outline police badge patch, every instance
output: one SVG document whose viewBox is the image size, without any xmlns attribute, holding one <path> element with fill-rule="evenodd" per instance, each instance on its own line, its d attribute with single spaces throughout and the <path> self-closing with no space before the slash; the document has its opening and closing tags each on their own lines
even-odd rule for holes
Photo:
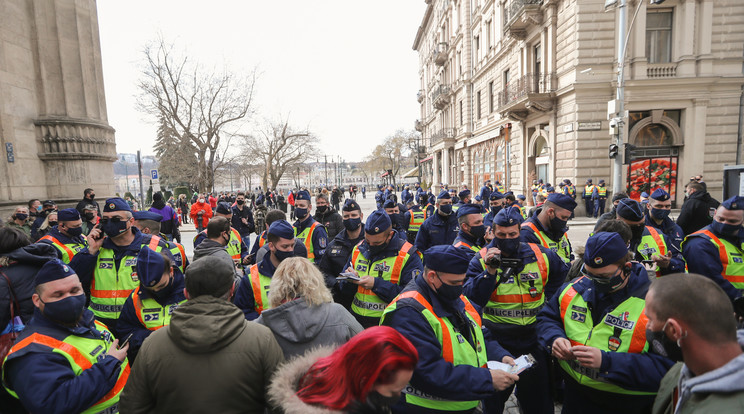
<svg viewBox="0 0 744 414">
<path fill-rule="evenodd" d="M 611 336 L 608 340 L 608 349 L 613 352 L 617 351 L 622 343 L 622 340 L 616 336 Z"/>
</svg>

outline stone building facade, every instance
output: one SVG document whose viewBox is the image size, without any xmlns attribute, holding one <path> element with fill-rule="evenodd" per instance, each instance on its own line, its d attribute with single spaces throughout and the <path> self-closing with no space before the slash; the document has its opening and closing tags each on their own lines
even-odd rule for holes
<svg viewBox="0 0 744 414">
<path fill-rule="evenodd" d="M 605 10 L 605 0 L 429 0 L 412 48 L 420 53 L 420 82 L 418 99 L 421 104 L 421 118 L 415 123 L 427 145 L 432 171 L 432 181 L 479 188 L 485 179 L 498 180 L 517 193 L 528 193 L 532 178 L 555 184 L 567 178 L 581 188 L 587 178 L 604 179 L 612 189 L 612 160 L 608 158 L 609 136 L 608 101 L 615 99 L 620 11 L 612 7 Z M 638 13 L 630 30 L 625 63 L 625 110 L 624 142 L 634 146 L 624 167 L 621 188 L 630 190 L 632 196 L 661 186 L 671 192 L 678 207 L 684 198 L 684 186 L 691 175 L 702 174 L 713 197 L 721 198 L 723 165 L 740 163 L 744 74 L 744 2 L 737 0 L 668 0 L 658 5 L 628 0 L 627 28 L 637 9 Z"/>
<path fill-rule="evenodd" d="M 0 2 L 0 143 L 3 153 L 0 171 L 0 199 L 5 206 L 23 203 L 32 198 L 51 199 L 62 202 L 82 199 L 84 188 L 95 187 L 99 198 L 114 194 L 113 163 L 116 159 L 114 129 L 108 125 L 102 69 L 96 0 L 8 0 Z"/>
</svg>

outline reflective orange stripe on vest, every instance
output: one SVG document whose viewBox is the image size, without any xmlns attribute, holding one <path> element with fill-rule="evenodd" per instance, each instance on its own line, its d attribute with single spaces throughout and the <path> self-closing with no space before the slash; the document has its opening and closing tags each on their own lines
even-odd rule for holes
<svg viewBox="0 0 744 414">
<path fill-rule="evenodd" d="M 231 255 L 232 259 L 235 260 L 241 260 L 241 250 L 242 238 L 237 230 L 231 227 L 232 233 L 234 237 L 236 237 L 239 242 L 238 247 L 237 245 L 238 251 L 238 253 Z"/>
<path fill-rule="evenodd" d="M 146 325 L 142 315 L 142 302 L 139 296 L 141 286 L 138 286 L 132 294 L 132 300 L 136 315 L 143 326 L 146 327 Z M 146 328 L 149 330 L 157 330 L 162 328 L 167 325 L 162 325 L 152 328 Z"/>
<path fill-rule="evenodd" d="M 570 303 L 577 294 L 577 292 L 572 285 L 565 294 L 564 294 L 560 304 L 561 319 L 564 323 L 564 332 L 565 330 L 565 315 Z M 585 345 L 582 343 L 568 338 L 572 346 L 580 346 Z M 586 276 L 581 276 L 575 283 L 577 283 L 582 279 Z"/>
<path fill-rule="evenodd" d="M 39 240 L 48 240 L 52 242 L 55 246 L 64 251 L 67 253 L 69 260 L 73 260 L 72 259 L 75 255 L 75 254 L 71 249 L 54 237 L 49 235 L 46 235 Z"/>
<path fill-rule="evenodd" d="M 647 226 L 647 230 L 648 229 L 650 234 L 654 241 L 657 245 L 659 249 L 659 254 L 663 256 L 666 255 L 666 246 L 661 237 L 656 229 L 650 226 Z"/>
<path fill-rule="evenodd" d="M 259 238 L 259 248 L 264 246 L 264 245 L 266 242 L 266 231 L 262 232 Z"/>
<path fill-rule="evenodd" d="M 312 247 L 312 238 L 314 231 L 316 227 L 319 224 L 316 220 L 310 227 L 310 229 L 306 238 L 304 241 L 305 246 L 308 253 L 307 259 L 314 259 L 315 257 L 314 250 Z"/>
<path fill-rule="evenodd" d="M 257 266 L 259 265 L 255 264 L 250 267 L 251 283 L 254 296 L 254 300 L 256 305 L 256 309 L 259 314 L 263 311 L 264 305 L 262 300 L 261 289 L 260 275 Z"/>
<path fill-rule="evenodd" d="M 91 296 L 98 298 L 126 298 L 133 290 L 122 289 L 124 290 L 97 290 L 95 286 L 95 278 L 93 278 L 91 284 Z"/>
<path fill-rule="evenodd" d="M 415 300 L 430 312 L 432 313 L 443 328 L 442 330 L 442 355 L 444 360 L 451 363 L 454 363 L 454 356 L 451 337 L 448 329 L 444 328 L 446 326 L 444 322 L 434 311 L 432 306 L 423 295 L 416 291 L 408 291 L 402 293 L 395 298 L 394 303 L 403 298 L 411 298 Z M 464 302 L 466 312 L 475 320 L 479 327 L 481 326 L 482 322 L 480 316 L 469 301 L 465 297 L 461 295 L 460 298 Z"/>
<path fill-rule="evenodd" d="M 413 245 L 409 242 L 405 242 L 398 253 L 397 257 L 394 263 L 391 274 L 391 278 L 390 283 L 394 284 L 398 284 L 405 259 L 408 254 L 408 252 Z M 371 289 L 366 289 L 359 285 L 358 288 L 358 293 L 370 295 L 374 295 Z M 359 254 L 359 249 L 355 249 L 353 256 L 353 263 L 356 263 L 356 260 Z"/>
<path fill-rule="evenodd" d="M 533 297 L 529 294 L 497 295 L 498 289 L 494 289 L 491 295 L 490 300 L 494 302 L 511 303 L 526 303 L 535 302 L 541 300 L 544 293 Z M 543 290 L 547 282 L 548 271 L 546 262 L 542 252 L 537 245 L 531 243 L 527 243 L 533 251 L 535 255 L 543 285 Z"/>
<path fill-rule="evenodd" d="M 723 269 L 722 276 L 728 281 L 738 283 L 744 283 L 744 276 L 738 275 L 729 275 L 727 271 L 728 267 L 728 254 L 726 249 L 723 243 L 713 233 L 706 229 L 705 230 L 701 230 L 695 233 L 701 233 L 707 235 L 718 247 L 719 251 L 719 255 L 722 265 Z"/>
<path fill-rule="evenodd" d="M 467 247 L 467 248 L 472 250 L 472 246 L 471 246 L 466 243 L 462 241 L 458 241 L 454 246 L 455 247 Z"/>
<path fill-rule="evenodd" d="M 528 221 L 522 224 L 522 228 L 527 227 L 528 227 L 534 231 L 534 232 L 540 240 L 542 245 L 547 248 L 549 248 L 549 244 L 548 243 L 544 238 L 541 233 L 533 222 Z"/>
<path fill-rule="evenodd" d="M 159 244 L 160 239 L 161 240 L 159 236 L 152 235 L 150 242 L 148 245 L 148 247 L 155 252 Z"/>
<path fill-rule="evenodd" d="M 92 363 L 87 358 L 81 354 L 79 350 L 70 344 L 58 340 L 49 336 L 37 333 L 34 333 L 16 344 L 9 355 L 18 351 L 32 343 L 34 343 L 54 349 L 58 349 L 70 355 L 75 362 L 82 370 L 86 370 L 92 367 Z M 110 399 L 120 392 L 124 387 L 127 381 L 130 371 L 129 364 L 126 364 L 124 371 L 117 381 L 114 387 L 103 397 L 93 405 L 96 405 Z"/>
</svg>

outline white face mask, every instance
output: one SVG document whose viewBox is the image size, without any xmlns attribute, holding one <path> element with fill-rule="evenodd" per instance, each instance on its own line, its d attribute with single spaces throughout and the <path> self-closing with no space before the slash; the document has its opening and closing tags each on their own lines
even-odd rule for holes
<svg viewBox="0 0 744 414">
<path fill-rule="evenodd" d="M 197 201 L 200 203 L 204 203 L 206 201 L 202 198 L 201 198 Z"/>
</svg>

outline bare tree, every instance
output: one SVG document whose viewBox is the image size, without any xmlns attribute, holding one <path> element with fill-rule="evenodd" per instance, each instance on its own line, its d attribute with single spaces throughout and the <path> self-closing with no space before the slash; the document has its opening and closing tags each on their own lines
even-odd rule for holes
<svg viewBox="0 0 744 414">
<path fill-rule="evenodd" d="M 397 185 L 396 177 L 400 175 L 401 168 L 410 163 L 411 150 L 409 144 L 412 138 L 415 137 L 416 132 L 409 132 L 402 130 L 398 130 L 392 135 L 386 138 L 383 144 L 377 145 L 370 156 L 367 157 L 365 165 L 375 173 L 379 172 L 381 174 L 390 170 L 393 185 Z"/>
<path fill-rule="evenodd" d="M 252 135 L 243 137 L 243 157 L 261 162 L 262 170 L 262 185 L 264 190 L 275 188 L 284 174 L 296 168 L 301 168 L 301 164 L 307 160 L 317 157 L 319 152 L 316 144 L 317 140 L 307 129 L 297 130 L 289 125 L 289 119 L 277 122 L 266 121 L 262 127 Z"/>
<path fill-rule="evenodd" d="M 238 76 L 227 70 L 206 71 L 198 64 L 190 62 L 186 57 L 177 57 L 172 46 L 161 38 L 145 48 L 145 67 L 138 85 L 140 92 L 138 107 L 145 114 L 157 116 L 170 131 L 173 138 L 172 144 L 162 150 L 167 153 L 171 148 L 190 147 L 195 150 L 196 165 L 184 165 L 184 168 L 196 168 L 196 183 L 200 191 L 213 190 L 215 172 L 223 163 L 232 161 L 228 153 L 233 135 L 252 114 L 252 101 L 256 75 L 255 70 L 244 76 Z"/>
</svg>

